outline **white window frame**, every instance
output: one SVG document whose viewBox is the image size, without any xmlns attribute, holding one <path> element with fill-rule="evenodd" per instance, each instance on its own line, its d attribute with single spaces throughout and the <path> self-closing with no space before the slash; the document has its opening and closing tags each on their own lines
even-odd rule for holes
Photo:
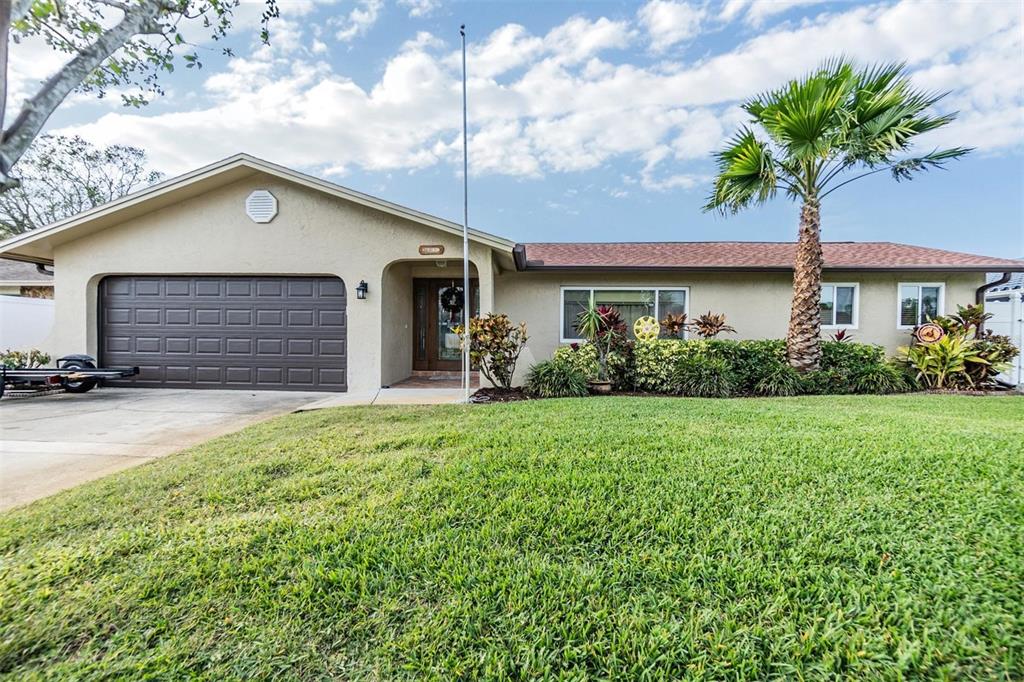
<svg viewBox="0 0 1024 682">
<path fill-rule="evenodd" d="M 902 303 L 901 292 L 903 287 L 917 287 L 919 301 L 922 301 L 921 289 L 924 287 L 936 287 L 939 289 L 938 312 L 938 316 L 945 316 L 945 298 L 946 282 L 900 282 L 897 284 L 896 299 L 896 323 L 897 329 L 904 330 L 910 330 L 918 326 L 919 322 L 913 325 L 902 325 Z M 917 319 L 920 320 L 920 302 Z"/>
<path fill-rule="evenodd" d="M 586 341 L 581 338 L 567 338 L 562 336 L 565 329 L 565 317 L 564 294 L 566 290 L 590 290 L 590 303 L 593 304 L 594 292 L 599 291 L 654 291 L 655 319 L 659 318 L 659 301 L 660 291 L 685 291 L 685 302 L 684 311 L 689 321 L 689 314 L 691 298 L 689 286 L 670 286 L 666 285 L 652 286 L 633 286 L 629 285 L 617 286 L 593 286 L 580 284 L 578 285 L 564 285 L 560 287 L 559 296 L 559 331 L 560 343 L 578 343 Z M 683 339 L 687 334 L 684 330 Z"/>
<path fill-rule="evenodd" d="M 859 283 L 855 282 L 822 282 L 821 287 L 848 287 L 853 288 L 854 292 L 853 297 L 853 315 L 851 324 L 835 324 L 827 325 L 822 322 L 821 329 L 833 330 L 846 329 L 855 330 L 859 329 L 859 310 L 860 298 Z M 833 319 L 835 319 L 835 307 L 833 307 Z M 835 295 L 833 295 L 833 306 L 835 306 Z M 819 315 L 820 313 L 820 304 L 819 306 Z"/>
</svg>

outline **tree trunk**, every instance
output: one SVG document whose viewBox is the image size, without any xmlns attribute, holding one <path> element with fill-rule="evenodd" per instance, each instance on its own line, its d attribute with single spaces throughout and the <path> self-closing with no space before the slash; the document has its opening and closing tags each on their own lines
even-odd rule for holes
<svg viewBox="0 0 1024 682">
<path fill-rule="evenodd" d="M 821 280 L 823 257 L 820 236 L 820 206 L 816 197 L 805 201 L 801 212 L 799 236 L 794 265 L 793 294 L 791 314 L 787 338 L 787 357 L 790 365 L 801 373 L 819 370 L 821 357 L 820 314 Z"/>
</svg>

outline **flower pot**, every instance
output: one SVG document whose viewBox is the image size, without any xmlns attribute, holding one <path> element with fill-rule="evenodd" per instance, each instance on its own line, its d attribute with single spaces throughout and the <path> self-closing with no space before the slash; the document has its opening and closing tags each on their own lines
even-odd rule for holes
<svg viewBox="0 0 1024 682">
<path fill-rule="evenodd" d="M 588 387 L 591 393 L 597 395 L 606 395 L 611 393 L 612 385 L 610 381 L 604 381 L 592 380 L 588 382 Z"/>
</svg>

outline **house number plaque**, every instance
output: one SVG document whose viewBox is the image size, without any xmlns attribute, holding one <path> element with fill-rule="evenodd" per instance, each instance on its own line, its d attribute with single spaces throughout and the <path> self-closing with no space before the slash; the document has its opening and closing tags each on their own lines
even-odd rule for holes
<svg viewBox="0 0 1024 682">
<path fill-rule="evenodd" d="M 420 245 L 418 250 L 420 255 L 428 256 L 427 255 L 433 256 L 443 255 L 445 250 L 444 245 Z"/>
</svg>

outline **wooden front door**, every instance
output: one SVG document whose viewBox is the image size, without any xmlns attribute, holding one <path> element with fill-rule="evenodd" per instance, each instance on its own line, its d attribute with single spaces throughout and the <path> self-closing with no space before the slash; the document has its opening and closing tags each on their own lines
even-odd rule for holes
<svg viewBox="0 0 1024 682">
<path fill-rule="evenodd" d="M 455 371 L 461 370 L 461 349 L 459 337 L 452 330 L 463 323 L 463 278 L 416 278 L 413 283 L 414 325 L 413 368 L 417 370 Z M 479 315 L 479 293 L 477 279 L 470 279 L 470 297 L 474 316 Z"/>
</svg>

